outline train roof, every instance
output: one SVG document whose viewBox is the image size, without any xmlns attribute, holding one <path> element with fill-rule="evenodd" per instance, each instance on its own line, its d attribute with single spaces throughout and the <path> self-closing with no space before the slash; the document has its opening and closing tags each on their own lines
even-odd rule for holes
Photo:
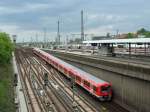
<svg viewBox="0 0 150 112">
<path fill-rule="evenodd" d="M 69 68 L 71 71 L 77 73 L 77 75 L 81 76 L 81 77 L 86 79 L 88 81 L 92 82 L 94 85 L 96 83 L 97 84 L 101 83 L 99 84 L 104 83 L 109 83 L 96 77 L 78 68 L 74 66 L 72 66 L 72 65 L 65 62 L 61 60 L 60 59 L 53 56 L 52 55 L 45 52 L 39 49 L 35 49 L 37 50 L 44 53 L 45 55 L 49 57 L 54 59 L 55 61 L 60 63 L 62 65 Z"/>
<path fill-rule="evenodd" d="M 134 38 L 132 39 L 114 39 L 100 40 L 95 40 L 87 41 L 83 41 L 83 43 L 87 44 L 98 43 L 102 43 L 100 44 L 107 43 L 134 43 L 132 44 L 136 43 L 134 44 L 139 43 L 150 43 L 150 38 Z"/>
<path fill-rule="evenodd" d="M 80 69 L 65 62 L 61 60 L 60 59 L 60 63 L 61 63 L 67 67 L 72 68 L 70 69 L 74 70 L 74 72 L 80 73 L 77 75 L 81 75 L 79 76 L 83 77 L 88 80 L 93 81 L 96 83 L 107 83 L 107 82 L 96 77 Z"/>
</svg>

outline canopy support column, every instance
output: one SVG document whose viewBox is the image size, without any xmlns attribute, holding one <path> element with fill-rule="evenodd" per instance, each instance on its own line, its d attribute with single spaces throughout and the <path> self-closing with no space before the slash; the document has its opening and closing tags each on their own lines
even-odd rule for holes
<svg viewBox="0 0 150 112">
<path fill-rule="evenodd" d="M 115 56 L 114 49 L 114 45 L 113 42 L 111 48 L 112 46 L 112 56 Z"/>
<path fill-rule="evenodd" d="M 131 55 L 131 43 L 129 43 L 129 58 Z"/>
<path fill-rule="evenodd" d="M 144 54 L 146 55 L 147 54 L 146 51 L 146 43 L 144 43 Z"/>
</svg>

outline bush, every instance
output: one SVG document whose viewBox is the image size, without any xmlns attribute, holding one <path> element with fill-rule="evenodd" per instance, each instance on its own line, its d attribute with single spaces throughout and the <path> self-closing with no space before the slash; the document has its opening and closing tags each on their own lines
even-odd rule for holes
<svg viewBox="0 0 150 112">
<path fill-rule="evenodd" d="M 13 71 L 12 66 L 11 64 L 4 64 L 6 65 L 1 66 L 3 65 L 0 65 L 0 112 L 15 112 L 14 96 L 13 88 L 12 83 L 13 85 L 13 79 L 12 81 L 13 77 L 13 74 L 12 76 Z"/>
<path fill-rule="evenodd" d="M 0 64 L 2 64 L 10 62 L 11 56 L 11 52 L 12 54 L 13 48 L 14 48 L 12 43 L 8 34 L 4 33 L 1 32 L 0 35 Z"/>
</svg>

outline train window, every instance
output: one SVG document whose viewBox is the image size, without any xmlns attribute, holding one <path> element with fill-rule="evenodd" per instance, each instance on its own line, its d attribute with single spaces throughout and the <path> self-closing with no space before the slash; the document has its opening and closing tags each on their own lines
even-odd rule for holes
<svg viewBox="0 0 150 112">
<path fill-rule="evenodd" d="M 70 75 L 73 80 L 75 79 L 75 75 L 71 72 L 71 74 Z"/>
<path fill-rule="evenodd" d="M 102 92 L 109 92 L 110 90 L 110 86 L 102 86 L 101 89 Z"/>
<path fill-rule="evenodd" d="M 64 68 L 64 71 L 67 72 L 67 70 L 68 69 Z"/>
<path fill-rule="evenodd" d="M 88 81 L 84 81 L 84 85 L 88 86 L 89 87 L 90 87 L 90 83 Z"/>
<path fill-rule="evenodd" d="M 59 65 L 59 68 L 62 69 L 62 67 L 63 66 Z"/>
<path fill-rule="evenodd" d="M 97 91 L 97 87 L 95 86 L 93 86 L 93 90 L 96 92 Z"/>
<path fill-rule="evenodd" d="M 81 78 L 78 76 L 76 76 L 76 80 L 79 82 L 81 82 Z"/>
<path fill-rule="evenodd" d="M 57 62 L 55 62 L 55 65 L 58 66 Z"/>
</svg>

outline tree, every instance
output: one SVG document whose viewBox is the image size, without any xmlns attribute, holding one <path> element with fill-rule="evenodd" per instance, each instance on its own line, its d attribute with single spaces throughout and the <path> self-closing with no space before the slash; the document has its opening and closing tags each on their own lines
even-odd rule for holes
<svg viewBox="0 0 150 112">
<path fill-rule="evenodd" d="M 128 33 L 127 38 L 134 38 L 135 37 L 133 33 Z"/>
<path fill-rule="evenodd" d="M 144 34 L 149 31 L 145 30 L 147 29 L 142 28 L 136 32 L 138 33 L 136 34 Z"/>
<path fill-rule="evenodd" d="M 143 35 L 146 37 L 150 37 L 150 31 L 147 30 L 143 28 L 142 28 L 136 32 L 138 33 L 136 34 Z"/>
<path fill-rule="evenodd" d="M 0 64 L 4 63 L 8 63 L 9 62 L 11 58 L 11 54 L 13 50 L 13 45 L 8 34 L 4 33 L 0 33 Z"/>
<path fill-rule="evenodd" d="M 145 33 L 145 37 L 146 37 L 150 38 L 150 31 L 149 31 Z"/>
</svg>

